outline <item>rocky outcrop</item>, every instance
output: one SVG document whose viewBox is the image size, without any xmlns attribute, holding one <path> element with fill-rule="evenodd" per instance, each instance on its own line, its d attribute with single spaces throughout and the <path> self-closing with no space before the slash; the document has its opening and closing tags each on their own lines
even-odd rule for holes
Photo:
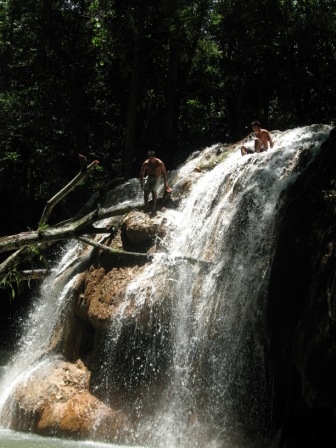
<svg viewBox="0 0 336 448">
<path fill-rule="evenodd" d="M 138 249 L 142 247 L 147 248 L 147 249 L 154 244 L 156 239 L 160 239 L 164 237 L 166 233 L 165 226 L 165 220 L 162 214 L 157 214 L 153 216 L 140 212 L 135 211 L 128 214 L 123 220 L 121 226 L 121 232 L 123 239 L 123 243 L 124 247 L 129 247 L 133 249 Z"/>
<path fill-rule="evenodd" d="M 142 417 L 150 415 L 158 404 L 156 399 L 169 379 L 169 363 L 173 347 L 170 339 L 171 297 L 165 286 L 169 283 L 169 269 L 162 264 L 160 270 L 154 271 L 146 261 L 135 257 L 124 260 L 98 249 L 94 249 L 90 259 L 90 269 L 79 274 L 73 293 L 73 300 L 61 335 L 56 335 L 50 348 L 61 353 L 65 360 L 57 362 L 23 384 L 17 389 L 13 398 L 14 408 L 12 427 L 21 430 L 77 438 L 89 438 L 114 442 L 132 442 L 132 435 L 141 408 Z M 334 130 L 318 157 L 290 188 L 285 208 L 279 211 L 280 236 L 272 268 L 267 312 L 265 318 L 268 331 L 268 368 L 273 425 L 278 434 L 277 448 L 332 448 L 336 446 L 336 389 L 334 379 L 336 375 L 336 313 L 335 302 L 336 244 L 334 234 L 336 202 L 336 133 Z M 164 213 L 159 212 L 154 217 L 135 210 L 120 221 L 118 230 L 103 243 L 114 249 L 153 254 L 164 251 L 161 241 L 167 231 Z M 194 181 L 202 175 L 202 168 L 191 160 L 179 182 L 173 186 L 173 192 L 179 200 L 189 191 Z M 119 322 L 121 314 L 123 319 L 117 335 L 108 333 L 112 321 Z M 115 338 L 113 364 L 109 363 L 108 339 Z M 203 162 L 214 164 L 219 156 L 213 148 Z M 140 278 L 142 287 L 132 290 L 129 286 L 134 278 Z M 110 378 L 102 377 L 100 367 L 103 363 Z"/>
<path fill-rule="evenodd" d="M 272 270 L 267 320 L 269 331 L 270 353 L 273 389 L 272 396 L 276 427 L 281 430 L 279 447 L 294 448 L 303 447 L 307 448 L 336 447 L 336 382 L 336 315 L 335 311 L 336 295 L 336 247 L 335 232 L 336 198 L 336 133 L 334 129 L 328 141 L 324 143 L 318 157 L 308 169 L 291 188 L 285 208 L 282 212 L 280 236 Z"/>
<path fill-rule="evenodd" d="M 63 436 L 80 439 L 93 438 L 108 441 L 119 441 L 119 433 L 123 433 L 123 440 L 127 439 L 127 433 L 131 434 L 132 426 L 125 413 L 120 410 L 115 410 L 103 403 L 89 392 L 90 378 L 90 373 L 81 361 L 70 363 L 63 361 L 57 361 L 51 365 L 40 369 L 36 376 L 32 376 L 23 384 L 16 389 L 13 399 L 14 412 L 12 418 L 12 428 L 28 432 L 33 432 L 43 435 Z"/>
<path fill-rule="evenodd" d="M 83 320 L 88 321 L 92 327 L 99 331 L 106 331 L 111 326 L 111 320 L 123 314 L 126 326 L 128 320 L 134 320 L 143 327 L 149 324 L 148 317 L 148 308 L 155 305 L 158 315 L 162 314 L 159 310 L 160 305 L 164 306 L 166 295 L 164 288 L 166 272 L 162 269 L 155 277 L 155 295 L 152 294 L 153 284 L 152 278 L 148 278 L 148 284 L 145 283 L 142 297 L 136 297 L 132 291 L 128 291 L 128 287 L 134 278 L 142 275 L 147 265 L 141 258 L 139 262 L 135 252 L 133 260 L 129 259 L 127 264 L 123 262 L 120 266 L 116 260 L 111 260 L 108 254 L 102 251 L 95 254 L 90 268 L 83 277 L 82 290 L 78 290 L 79 295 L 74 309 L 77 316 Z M 135 211 L 129 214 L 122 220 L 119 231 L 113 239 L 104 243 L 115 249 L 122 250 L 126 247 L 130 250 L 138 250 L 146 248 L 147 252 L 154 253 L 161 250 L 160 245 L 161 238 L 165 235 L 165 221 L 164 214 L 159 213 L 152 217 L 141 212 Z"/>
<path fill-rule="evenodd" d="M 93 249 L 88 263 L 90 268 L 77 273 L 73 288 L 73 300 L 64 317 L 64 322 L 58 325 L 50 342 L 49 351 L 61 352 L 64 358 L 37 370 L 36 375 L 31 375 L 28 380 L 17 388 L 12 398 L 13 408 L 11 427 L 16 430 L 34 432 L 39 434 L 80 439 L 89 439 L 126 443 L 130 440 L 135 421 L 134 410 L 125 408 L 129 392 L 146 406 L 146 398 L 143 392 L 143 385 L 149 380 L 154 391 L 165 370 L 169 348 L 168 330 L 170 323 L 170 298 L 165 288 L 167 272 L 163 269 L 152 274 L 145 274 L 149 263 L 135 255 L 142 252 L 154 254 L 163 250 L 160 243 L 165 234 L 166 223 L 164 213 L 160 212 L 150 216 L 139 211 L 133 211 L 120 220 L 118 230 L 113 232 L 112 236 L 105 239 L 104 244 L 117 251 L 134 250 L 134 258 L 120 259 L 102 250 Z M 115 388 L 101 391 L 100 365 L 107 362 L 104 349 L 112 321 L 122 317 L 122 324 L 116 348 L 117 355 L 113 368 L 116 372 Z M 143 290 L 135 292 L 128 289 L 133 279 L 144 275 Z M 143 352 L 149 360 L 149 349 L 154 359 L 149 368 L 143 361 Z M 122 384 L 118 384 L 118 378 L 127 378 Z M 151 391 L 147 400 L 154 400 Z"/>
</svg>

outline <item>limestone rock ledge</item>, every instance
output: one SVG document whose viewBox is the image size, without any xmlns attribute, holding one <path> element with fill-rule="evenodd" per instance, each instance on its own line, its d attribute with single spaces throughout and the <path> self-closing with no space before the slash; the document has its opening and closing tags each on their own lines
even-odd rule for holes
<svg viewBox="0 0 336 448">
<path fill-rule="evenodd" d="M 164 241 L 167 231 L 167 221 L 164 208 L 155 214 L 148 214 L 135 210 L 118 220 L 114 220 L 114 232 L 102 239 L 100 234 L 96 239 L 115 252 L 110 252 L 95 248 L 91 252 L 85 268 L 73 274 L 77 276 L 72 291 L 72 298 L 69 302 L 43 356 L 47 360 L 51 354 L 53 360 L 46 365 L 41 360 L 41 367 L 24 382 L 19 384 L 11 397 L 11 428 L 18 431 L 82 440 L 87 439 L 112 443 L 135 443 L 137 418 L 135 411 L 135 402 L 144 412 L 150 414 L 155 406 L 155 394 L 162 389 L 167 378 L 171 349 L 170 326 L 172 298 L 167 287 L 169 267 L 165 262 L 151 264 L 154 254 L 159 252 L 161 257 L 165 250 Z M 105 346 L 113 321 L 120 325 L 120 333 L 112 355 L 106 359 Z M 109 388 L 101 384 L 101 365 L 109 362 Z M 129 288 L 133 280 L 141 278 L 141 287 Z"/>
<path fill-rule="evenodd" d="M 137 258 L 137 254 L 161 252 L 160 242 L 166 232 L 164 214 L 158 213 L 155 217 L 150 217 L 142 212 L 134 211 L 125 216 L 120 225 L 120 230 L 112 241 L 104 242 L 114 249 L 134 251 L 134 258 L 129 257 L 128 261 L 119 263 L 118 260 L 113 260 L 104 252 L 97 253 L 93 259 L 90 267 L 83 279 L 82 289 L 78 289 L 79 294 L 74 304 L 74 312 L 80 319 L 88 322 L 98 332 L 108 331 L 114 318 L 122 317 L 124 326 L 134 322 L 138 325 L 149 328 L 151 324 L 150 317 L 154 310 L 157 317 L 167 313 L 165 302 L 168 297 L 164 287 L 167 273 L 163 265 L 155 276 L 145 275 L 142 280 L 143 288 L 129 292 L 128 287 L 134 279 L 143 275 L 148 264 L 143 258 Z"/>
</svg>

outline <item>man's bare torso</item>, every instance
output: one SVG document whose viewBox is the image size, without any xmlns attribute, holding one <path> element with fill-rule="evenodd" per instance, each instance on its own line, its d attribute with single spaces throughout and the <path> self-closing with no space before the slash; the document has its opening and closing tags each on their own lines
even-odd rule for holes
<svg viewBox="0 0 336 448">
<path fill-rule="evenodd" d="M 164 173 L 164 167 L 163 162 L 159 159 L 155 158 L 153 161 L 149 159 L 147 159 L 144 163 L 144 167 L 147 172 L 148 175 L 151 176 L 159 177 L 160 175 Z"/>
<path fill-rule="evenodd" d="M 268 148 L 269 144 L 270 136 L 269 138 L 269 133 L 268 131 L 264 129 L 260 129 L 259 131 L 255 132 L 255 136 L 261 141 L 265 148 Z"/>
</svg>

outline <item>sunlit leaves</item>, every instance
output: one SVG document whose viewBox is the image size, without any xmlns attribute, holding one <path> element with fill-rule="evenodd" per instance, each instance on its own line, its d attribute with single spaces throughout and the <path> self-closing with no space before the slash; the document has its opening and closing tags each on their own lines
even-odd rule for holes
<svg viewBox="0 0 336 448">
<path fill-rule="evenodd" d="M 6 273 L 0 276 L 0 289 L 5 289 L 9 292 L 10 300 L 12 300 L 16 297 L 16 293 L 20 288 L 21 276 L 19 272 L 16 268 L 13 268 Z"/>
</svg>

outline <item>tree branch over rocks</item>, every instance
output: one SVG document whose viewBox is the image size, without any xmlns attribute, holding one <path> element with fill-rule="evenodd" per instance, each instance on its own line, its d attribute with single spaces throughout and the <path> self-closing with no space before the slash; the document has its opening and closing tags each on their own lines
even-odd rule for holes
<svg viewBox="0 0 336 448">
<path fill-rule="evenodd" d="M 90 245 L 111 254 L 112 255 L 117 256 L 121 258 L 131 258 L 139 260 L 144 261 L 152 260 L 155 254 L 144 253 L 138 252 L 123 251 L 110 248 L 110 247 L 92 240 L 88 238 L 84 237 L 78 237 L 77 239 L 80 241 L 84 242 L 86 244 Z"/>
<path fill-rule="evenodd" d="M 49 200 L 47 202 L 40 221 L 39 226 L 40 228 L 46 224 L 54 206 L 59 202 L 71 191 L 75 188 L 86 175 L 86 173 L 99 163 L 96 159 L 90 164 L 86 168 L 86 169 L 79 172 L 74 179 L 70 182 L 61 190 Z"/>
<path fill-rule="evenodd" d="M 79 218 L 74 218 L 48 228 L 47 223 L 50 215 L 54 207 L 79 184 L 86 175 L 88 171 L 95 167 L 99 162 L 96 160 L 86 167 L 81 162 L 81 171 L 63 188 L 47 202 L 40 220 L 38 229 L 7 236 L 0 238 L 0 254 L 9 251 L 15 251 L 0 263 L 0 275 L 5 279 L 4 284 L 8 283 L 7 279 L 13 278 L 23 280 L 35 279 L 43 277 L 48 270 L 44 262 L 44 269 L 29 269 L 29 263 L 31 263 L 34 257 L 38 256 L 39 264 L 44 260 L 42 252 L 45 248 L 58 241 L 72 239 L 79 239 L 83 234 L 90 235 L 88 234 L 110 233 L 112 230 L 101 227 L 95 227 L 93 223 L 104 219 L 125 214 L 136 208 L 141 207 L 143 203 L 133 204 L 125 204 L 108 208 L 98 208 Z M 92 241 L 86 238 L 87 242 Z"/>
<path fill-rule="evenodd" d="M 75 188 L 84 177 L 89 169 L 93 168 L 99 162 L 95 161 L 90 164 L 86 170 L 82 170 L 77 176 L 47 202 L 41 218 L 38 229 L 7 236 L 0 238 L 0 253 L 15 251 L 0 264 L 0 276 L 2 276 L 4 286 L 12 281 L 33 280 L 44 277 L 49 270 L 46 261 L 43 266 L 36 267 L 36 262 L 31 268 L 33 258 L 38 256 L 38 266 L 44 260 L 42 251 L 57 241 L 75 239 L 94 247 L 120 259 L 143 262 L 152 260 L 155 255 L 165 255 L 156 253 L 152 254 L 117 250 L 91 239 L 88 235 L 110 234 L 116 230 L 112 228 L 105 228 L 98 222 L 105 219 L 125 215 L 131 211 L 142 208 L 143 203 L 125 203 L 107 208 L 96 208 L 83 216 L 79 215 L 66 221 L 57 224 L 52 227 L 47 226 L 48 219 L 55 205 Z M 199 263 L 207 265 L 212 263 L 184 256 L 176 256 L 174 260 L 183 260 L 189 263 Z"/>
<path fill-rule="evenodd" d="M 122 251 L 110 248 L 110 247 L 92 240 L 86 237 L 78 237 L 77 239 L 89 245 L 91 245 L 112 255 L 125 258 L 130 259 L 130 258 L 143 261 L 147 261 L 152 260 L 155 256 L 160 255 L 166 255 L 162 252 L 146 253 L 138 252 Z M 211 265 L 215 264 L 214 262 L 205 260 L 197 259 L 193 257 L 185 256 L 175 256 L 173 260 L 180 261 L 185 261 L 189 263 L 194 264 L 199 263 L 205 265 Z"/>
<path fill-rule="evenodd" d="M 61 226 L 54 226 L 53 228 L 39 229 L 34 231 L 30 231 L 0 238 L 0 253 L 13 250 L 16 250 L 24 246 L 33 246 L 37 244 L 54 242 L 56 241 L 70 239 L 77 239 L 81 234 L 90 233 L 95 233 L 95 229 L 92 225 L 97 221 L 116 216 L 125 214 L 137 208 L 142 206 L 142 203 L 134 204 L 124 204 L 107 208 L 96 209 L 85 216 L 75 221 L 68 221 Z M 101 227 L 97 229 L 97 233 L 102 233 L 103 229 Z M 109 229 L 106 229 L 105 233 L 109 233 Z"/>
</svg>

